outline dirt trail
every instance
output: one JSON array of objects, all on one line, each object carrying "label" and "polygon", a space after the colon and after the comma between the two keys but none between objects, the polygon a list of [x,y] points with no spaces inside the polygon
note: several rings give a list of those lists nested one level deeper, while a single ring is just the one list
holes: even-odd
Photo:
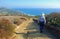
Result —
[{"label": "dirt trail", "polygon": [[[39,28],[37,24],[32,21],[34,20],[31,19],[27,21],[20,25],[18,26],[20,26],[18,30],[15,32],[17,32],[16,35],[16,39],[55,39],[53,36],[46,31],[44,29],[44,33],[40,33],[39,30]],[[28,30],[29,32],[27,35]]]},{"label": "dirt trail", "polygon": [[32,20],[31,18],[30,20],[28,20],[19,25],[19,26],[16,30],[17,33],[26,33],[28,31],[26,30],[25,30],[29,23],[33,21]]},{"label": "dirt trail", "polygon": [[17,34],[20,33],[27,33],[27,30],[25,30],[29,23],[33,21],[32,20],[31,18],[30,20],[28,20],[19,25],[19,28],[18,26],[16,30],[15,28],[16,34],[17,32],[15,39],[24,39],[23,35],[25,34]]}]

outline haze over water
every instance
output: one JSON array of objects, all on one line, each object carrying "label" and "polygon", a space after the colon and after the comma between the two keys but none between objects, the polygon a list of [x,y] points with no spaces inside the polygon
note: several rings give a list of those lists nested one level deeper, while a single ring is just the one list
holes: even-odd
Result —
[{"label": "haze over water", "polygon": [[60,12],[60,0],[0,0],[0,7],[4,7],[17,10],[21,11],[27,14],[34,15],[39,15],[43,12],[46,14],[48,14],[52,12]]},{"label": "haze over water", "polygon": [[54,9],[46,8],[16,8],[15,10],[21,11],[27,14],[34,15],[40,15],[42,12],[46,14],[49,14],[53,12],[60,12],[60,9],[56,8],[58,9]]}]

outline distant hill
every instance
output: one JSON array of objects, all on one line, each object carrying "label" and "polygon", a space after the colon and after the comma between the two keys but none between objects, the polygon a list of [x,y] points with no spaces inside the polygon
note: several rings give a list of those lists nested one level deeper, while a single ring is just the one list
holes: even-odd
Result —
[{"label": "distant hill", "polygon": [[6,8],[0,8],[0,16],[18,16],[27,17],[29,19],[33,17],[34,17],[34,16],[27,14],[26,14],[19,10],[10,9]]},{"label": "distant hill", "polygon": [[5,8],[0,8],[0,15],[25,15],[25,14],[19,11],[14,10]]}]

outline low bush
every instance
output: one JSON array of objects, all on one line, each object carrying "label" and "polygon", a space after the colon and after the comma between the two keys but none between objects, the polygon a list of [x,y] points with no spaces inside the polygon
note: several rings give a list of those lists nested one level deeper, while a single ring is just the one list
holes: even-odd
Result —
[{"label": "low bush", "polygon": [[21,24],[23,20],[22,20],[19,18],[14,18],[13,20],[14,24],[19,25]]},{"label": "low bush", "polygon": [[60,27],[60,13],[55,13],[57,12],[53,13],[52,13],[46,16],[47,23],[51,25],[58,26]]}]

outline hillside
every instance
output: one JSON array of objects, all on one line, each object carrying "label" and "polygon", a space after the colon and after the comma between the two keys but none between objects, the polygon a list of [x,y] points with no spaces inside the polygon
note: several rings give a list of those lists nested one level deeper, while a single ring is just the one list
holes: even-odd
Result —
[{"label": "hillside", "polygon": [[26,20],[31,18],[32,17],[28,15],[16,10],[5,8],[0,8],[0,19],[5,18],[11,20],[12,23],[13,21],[13,23],[18,25],[25,21],[26,21]]},{"label": "hillside", "polygon": [[22,12],[10,9],[4,8],[0,8],[0,15],[24,15]]}]

